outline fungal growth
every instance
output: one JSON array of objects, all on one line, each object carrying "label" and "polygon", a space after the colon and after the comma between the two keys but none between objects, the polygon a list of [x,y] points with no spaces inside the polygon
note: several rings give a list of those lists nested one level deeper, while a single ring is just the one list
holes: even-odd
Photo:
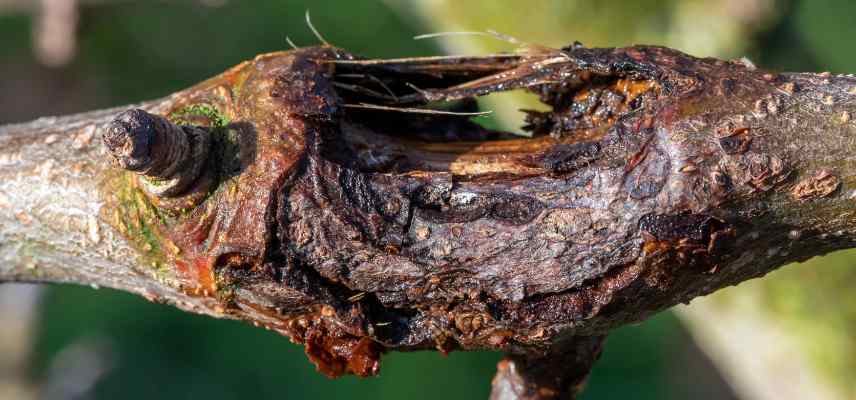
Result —
[{"label": "fungal growth", "polygon": [[[820,101],[827,95],[852,99],[856,80],[849,77],[825,77],[828,86],[811,74],[772,74],[735,62],[696,58],[662,47],[601,49],[573,45],[563,49],[531,48],[522,53],[472,57],[434,57],[380,60],[365,59],[329,46],[262,55],[158,103],[149,110],[124,111],[105,129],[103,139],[116,165],[128,171],[106,186],[134,192],[154,213],[123,213],[111,223],[121,226],[132,219],[150,228],[162,251],[161,260],[181,291],[214,304],[215,313],[265,326],[306,345],[307,355],[328,376],[377,374],[380,355],[387,351],[493,349],[510,353],[494,383],[494,398],[557,398],[579,390],[610,329],[641,320],[672,305],[763,274],[786,262],[850,246],[850,239],[824,240],[823,231],[856,232],[845,219],[806,218],[798,210],[807,206],[832,215],[848,201],[840,195],[850,183],[838,163],[854,148],[824,148],[825,137],[799,150],[787,145],[791,137],[803,134],[794,104],[816,107],[815,119],[841,115],[843,102]],[[506,90],[526,90],[538,95],[549,111],[529,111],[524,127],[533,137],[524,138],[478,125],[475,97]],[[803,162],[800,151],[827,151],[824,161]],[[765,249],[783,245],[789,248],[770,258]],[[801,232],[800,241],[787,239],[791,231]],[[848,135],[841,124],[831,135]]]}]

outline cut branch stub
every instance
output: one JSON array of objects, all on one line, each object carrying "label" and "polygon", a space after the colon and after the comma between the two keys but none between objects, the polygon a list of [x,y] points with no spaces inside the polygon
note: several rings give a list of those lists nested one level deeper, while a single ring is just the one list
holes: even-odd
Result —
[{"label": "cut branch stub", "polygon": [[497,373],[493,379],[490,400],[548,400],[573,398],[582,391],[593,365],[600,356],[605,337],[577,337],[568,343],[557,344],[548,354],[528,355],[511,355],[500,361],[497,367]]},{"label": "cut branch stub", "polygon": [[142,181],[145,189],[149,194],[159,197],[175,197],[185,193],[189,186],[199,179],[208,156],[210,140],[209,133],[202,129],[190,126],[178,126],[162,117],[150,114],[143,110],[133,109],[119,114],[104,131],[103,140],[117,165],[127,170],[135,172],[146,178]]},{"label": "cut branch stub", "polygon": [[[194,195],[178,212],[162,213],[163,199],[150,185],[118,180],[115,185],[141,193],[156,208],[153,214],[123,213],[113,223],[120,231],[130,217],[145,219],[185,292],[215,299],[224,314],[269,327],[307,345],[309,357],[328,375],[377,373],[377,359],[384,350],[498,349],[514,353],[515,373],[504,370],[516,387],[548,397],[583,382],[584,371],[557,382],[526,362],[562,349],[561,343],[590,343],[579,365],[593,362],[602,336],[618,326],[639,321],[670,306],[764,274],[785,263],[854,245],[856,225],[849,217],[854,171],[849,163],[854,125],[839,118],[856,100],[856,79],[846,76],[765,73],[743,63],[697,58],[657,46],[599,50],[575,46],[513,55],[376,60],[362,60],[330,47],[266,54],[167,99],[157,105],[161,118],[132,110],[113,123],[104,139],[122,167],[164,180],[182,176],[189,151],[177,139],[194,128],[172,126],[165,120],[202,126],[212,141],[204,172],[190,188],[207,181],[205,193],[184,189],[168,193],[179,203]],[[469,122],[475,96],[511,89],[533,90],[551,110],[529,113],[527,128],[535,135],[525,140]],[[433,101],[450,103],[441,113],[427,109]],[[114,198],[117,208],[128,209],[127,202]]]},{"label": "cut branch stub", "polygon": [[[153,117],[144,111],[135,109],[121,113],[113,120],[105,130],[103,139],[106,146],[113,156],[116,164],[122,168],[132,171],[142,171],[150,168],[152,162],[152,143],[157,135]],[[171,152],[169,148],[162,153]],[[165,158],[158,154],[159,158]]]}]

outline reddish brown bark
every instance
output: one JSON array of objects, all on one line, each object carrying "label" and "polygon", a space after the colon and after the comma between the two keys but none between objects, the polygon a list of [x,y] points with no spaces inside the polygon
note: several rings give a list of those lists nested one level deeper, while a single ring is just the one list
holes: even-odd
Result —
[{"label": "reddish brown bark", "polygon": [[492,382],[491,400],[573,398],[583,390],[586,380],[593,365],[599,358],[604,340],[603,336],[586,337],[578,336],[567,342],[554,345],[549,352],[541,354],[511,354],[497,364],[497,373]]},{"label": "reddish brown bark", "polygon": [[[203,128],[211,140],[205,172],[181,193],[166,197],[153,194],[147,178],[127,172],[113,174],[106,155],[92,161],[105,207],[101,220],[128,236],[141,255],[161,266],[157,271],[137,269],[167,282],[168,290],[149,297],[186,303],[211,314],[253,321],[305,343],[311,359],[327,374],[375,374],[382,351],[495,349],[511,353],[494,383],[494,398],[549,398],[575,392],[598,354],[602,337],[616,327],[639,321],[670,306],[764,274],[785,263],[852,246],[853,125],[849,119],[856,100],[856,78],[823,74],[774,74],[737,62],[695,58],[663,47],[591,49],[576,45],[560,50],[537,48],[520,55],[364,61],[336,48],[313,48],[263,55],[189,89],[143,107],[174,121]],[[430,101],[451,103],[452,111],[472,111],[472,97],[514,88],[535,91],[552,111],[530,113],[527,128],[535,136],[526,140],[483,128],[457,114],[420,112]],[[151,234],[147,242],[134,237],[142,229]],[[0,139],[15,144],[15,129]]]}]

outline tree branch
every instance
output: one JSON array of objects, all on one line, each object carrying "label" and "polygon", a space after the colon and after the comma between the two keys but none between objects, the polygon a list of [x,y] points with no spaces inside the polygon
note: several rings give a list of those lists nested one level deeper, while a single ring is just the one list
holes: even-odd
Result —
[{"label": "tree branch", "polygon": [[[172,304],[188,311],[223,317],[215,302],[202,298],[194,298],[178,291],[175,283],[158,277],[146,268],[138,250],[133,249],[126,240],[103,220],[105,201],[98,188],[105,176],[110,175],[110,166],[105,160],[99,132],[123,107],[60,117],[49,117],[26,123],[0,126],[0,282],[67,283],[113,288],[141,295],[150,300]],[[140,106],[156,110],[157,101]]]},{"label": "tree branch", "polygon": [[[852,246],[856,238],[852,208],[855,78],[825,74],[772,74],[742,63],[696,58],[665,48],[590,49],[576,45],[560,50],[537,48],[520,55],[363,60],[330,46],[262,55],[196,86],[112,119],[118,109],[5,127],[0,132],[0,280],[77,282],[116,287],[195,312],[250,321],[292,337],[326,375],[375,375],[382,351],[498,349],[511,353],[495,382],[494,397],[552,398],[575,391],[599,351],[600,339],[615,327],[641,320],[670,306],[764,274],[785,263]],[[528,113],[532,139],[513,139],[509,133],[487,130],[464,118],[474,115],[473,97],[513,88],[534,91],[552,111]],[[431,110],[432,102],[447,102],[451,108]],[[580,368],[549,367],[568,361]]]}]

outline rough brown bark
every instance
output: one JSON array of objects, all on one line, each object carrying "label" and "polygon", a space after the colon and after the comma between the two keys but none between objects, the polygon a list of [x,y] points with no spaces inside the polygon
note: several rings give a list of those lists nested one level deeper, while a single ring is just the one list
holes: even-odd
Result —
[{"label": "rough brown bark", "polygon": [[582,391],[591,368],[600,355],[604,340],[604,336],[583,337],[578,335],[567,343],[555,344],[548,353],[535,355],[511,354],[499,362],[496,375],[492,383],[491,400],[539,399],[550,398],[573,398]]},{"label": "rough brown bark", "polygon": [[[341,50],[325,47],[262,55],[194,87],[139,108],[206,131],[212,140],[203,175],[178,196],[155,196],[146,177],[112,167],[97,137],[116,109],[0,129],[0,280],[68,281],[116,287],[210,315],[247,320],[282,333],[305,345],[308,356],[328,375],[376,373],[382,351],[495,349],[510,352],[494,384],[494,398],[551,398],[575,391],[598,352],[601,337],[620,325],[640,321],[668,307],[766,273],[780,265],[853,245],[853,122],[856,78],[825,74],[769,73],[743,63],[695,58],[660,46],[594,50],[577,45],[562,49],[531,48],[519,55],[363,61]],[[530,139],[512,139],[509,134],[487,130],[451,112],[472,111],[472,97],[509,89],[533,90],[552,111],[529,113]],[[451,102],[451,111],[424,112],[428,102]]]}]

